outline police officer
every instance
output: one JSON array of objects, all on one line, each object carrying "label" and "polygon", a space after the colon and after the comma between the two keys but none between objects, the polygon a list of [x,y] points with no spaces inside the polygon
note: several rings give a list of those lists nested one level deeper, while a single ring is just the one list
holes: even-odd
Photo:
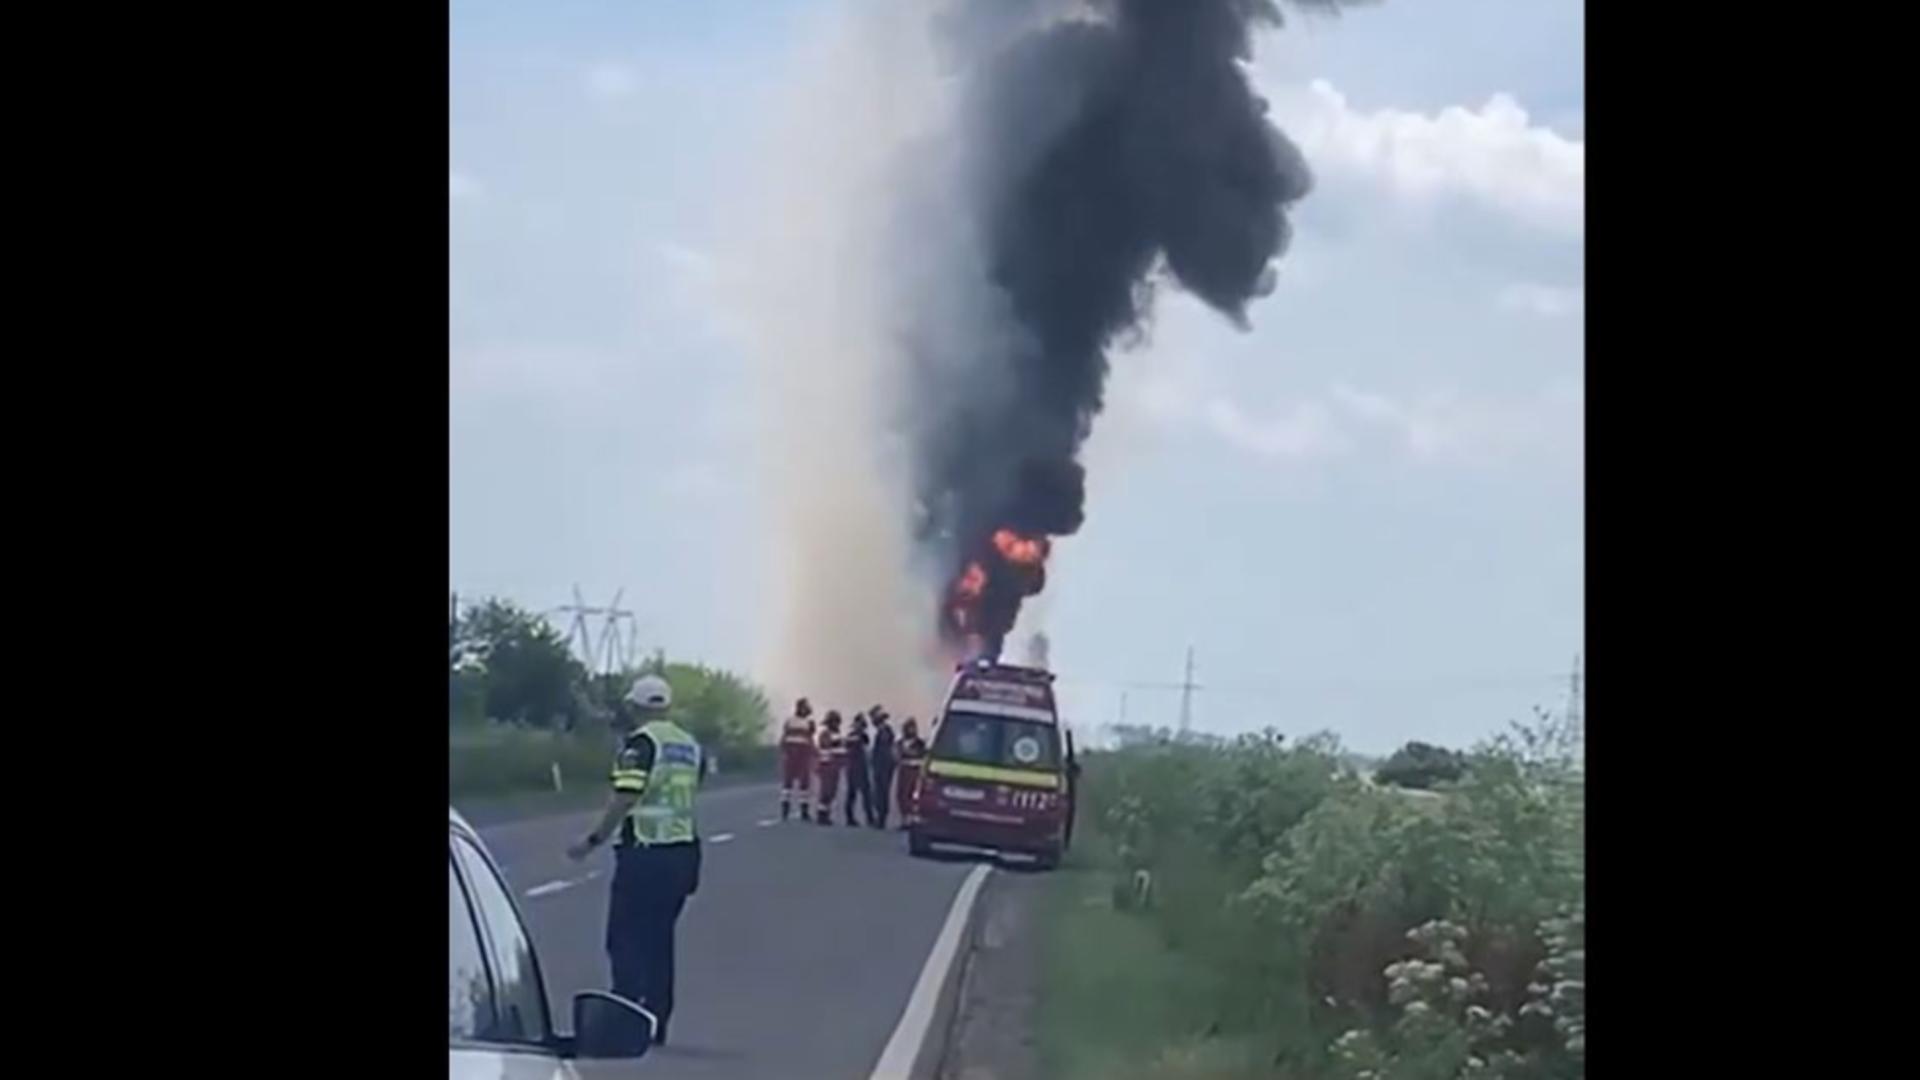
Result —
[{"label": "police officer", "polygon": [[613,793],[594,830],[567,851],[576,860],[611,841],[615,846],[616,866],[612,882],[606,938],[614,993],[645,1006],[657,1019],[655,1042],[665,1043],[673,1006],[675,925],[686,901],[699,887],[701,851],[694,819],[694,794],[706,771],[703,751],[693,737],[670,719],[671,689],[664,679],[651,674],[636,680],[615,720],[621,742],[612,773]]}]

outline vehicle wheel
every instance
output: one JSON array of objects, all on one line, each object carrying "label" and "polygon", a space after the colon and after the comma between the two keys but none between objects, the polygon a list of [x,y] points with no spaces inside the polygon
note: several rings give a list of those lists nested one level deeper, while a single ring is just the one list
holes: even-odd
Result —
[{"label": "vehicle wheel", "polygon": [[910,854],[916,857],[925,857],[931,854],[932,849],[931,844],[919,829],[909,829],[908,834],[908,843]]}]

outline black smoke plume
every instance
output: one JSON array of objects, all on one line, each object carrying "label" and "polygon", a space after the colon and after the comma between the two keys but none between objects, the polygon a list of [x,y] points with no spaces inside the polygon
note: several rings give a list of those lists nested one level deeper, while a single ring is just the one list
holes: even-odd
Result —
[{"label": "black smoke plume", "polygon": [[[1242,69],[1255,27],[1280,24],[1280,10],[1268,0],[1092,0],[1076,5],[1028,2],[965,5],[993,15],[948,27],[965,82],[958,147],[945,157],[960,206],[952,224],[930,220],[932,209],[901,223],[923,243],[952,242],[974,282],[969,300],[925,293],[906,327],[908,440],[918,503],[917,538],[944,578],[939,616],[942,638],[996,656],[1025,598],[1041,589],[1044,568],[1010,562],[993,541],[997,529],[1034,539],[1073,534],[1084,522],[1086,482],[1078,454],[1103,403],[1109,348],[1144,334],[1156,285],[1172,280],[1244,328],[1248,302],[1273,288],[1273,261],[1289,243],[1288,208],[1309,192],[1310,175],[1300,151],[1272,124]],[[1042,18],[1041,7],[1075,9],[1067,18]],[[1007,15],[1016,8],[1036,16],[1024,25]],[[1336,0],[1300,5],[1332,9]]]}]

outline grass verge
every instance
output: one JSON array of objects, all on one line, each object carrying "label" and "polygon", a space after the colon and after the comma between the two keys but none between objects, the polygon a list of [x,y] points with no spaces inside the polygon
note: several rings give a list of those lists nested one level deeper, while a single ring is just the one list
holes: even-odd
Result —
[{"label": "grass verge", "polygon": [[1076,856],[1052,877],[1040,911],[1044,954],[1041,969],[1039,1033],[1042,1074],[1062,1080],[1210,1080],[1274,1075],[1256,1067],[1260,1053],[1254,1040],[1220,1030],[1214,1005],[1223,991],[1222,977],[1197,956],[1171,947],[1154,922],[1113,906],[1115,875],[1100,855],[1099,837],[1076,838]]},{"label": "grass verge", "polygon": [[[1559,1080],[1584,1078],[1584,783],[1571,730],[1547,718],[1475,750],[1462,777],[1435,794],[1376,788],[1339,771],[1337,745],[1313,736],[1288,749],[1268,737],[1247,737],[1227,747],[1147,746],[1089,757],[1082,821],[1090,827],[1046,908],[1042,1040],[1051,1075],[1080,1078],[1339,1080],[1477,1075]],[[1139,898],[1113,887],[1136,872],[1152,886]]]},{"label": "grass verge", "polygon": [[455,802],[478,802],[554,792],[554,768],[559,770],[563,791],[602,791],[613,755],[610,738],[589,738],[493,723],[483,727],[449,731],[449,791]]},{"label": "grass verge", "polygon": [[[476,825],[581,810],[600,804],[607,791],[612,741],[607,735],[582,737],[490,724],[481,728],[449,732],[449,800]],[[754,748],[719,757],[721,772],[708,779],[708,788],[766,780],[773,778],[771,748]],[[557,765],[562,787],[556,792],[552,776]]]}]

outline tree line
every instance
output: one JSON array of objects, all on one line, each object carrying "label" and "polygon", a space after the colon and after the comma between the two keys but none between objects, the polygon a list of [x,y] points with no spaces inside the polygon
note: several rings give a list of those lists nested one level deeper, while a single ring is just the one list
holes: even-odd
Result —
[{"label": "tree line", "polygon": [[[1341,751],[1341,763],[1370,775],[1377,783],[1418,790],[1431,790],[1443,784],[1461,779],[1468,767],[1468,756],[1462,752],[1418,741],[1409,741],[1382,762],[1363,755]],[[1285,738],[1271,728],[1259,734],[1231,738],[1215,734],[1140,725],[1116,724],[1107,728],[1116,749],[1122,750],[1156,746],[1181,746],[1210,749],[1226,749],[1250,740],[1279,746]]]},{"label": "tree line", "polygon": [[671,661],[659,652],[640,665],[609,673],[593,673],[574,656],[562,634],[542,617],[502,598],[489,598],[460,610],[449,622],[449,727],[456,730],[499,725],[583,735],[604,734],[634,680],[645,673],[664,677],[674,690],[674,719],[710,749],[739,756],[769,742],[773,712],[764,689],[740,674],[702,664]]}]

